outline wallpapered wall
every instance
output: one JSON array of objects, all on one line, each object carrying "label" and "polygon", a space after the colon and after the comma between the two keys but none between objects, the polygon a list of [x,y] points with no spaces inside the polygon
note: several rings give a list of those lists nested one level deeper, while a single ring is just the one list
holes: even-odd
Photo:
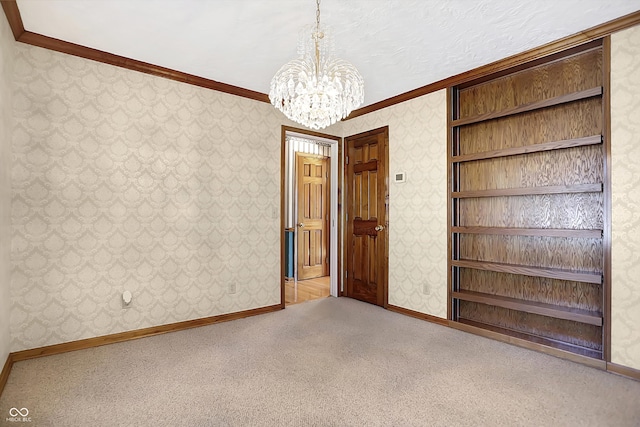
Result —
[{"label": "wallpapered wall", "polygon": [[[280,124],[292,125],[269,105],[13,42],[4,17],[0,23],[0,239],[0,361],[9,352],[7,314],[11,306],[12,351],[269,305],[279,304],[279,218],[274,217],[279,207]],[[444,318],[447,304],[446,255],[446,92],[440,91],[338,124],[329,132],[346,136],[388,125],[390,132],[390,174],[406,172],[407,183],[390,183],[390,242],[389,303]],[[613,362],[640,369],[640,286],[635,278],[639,277],[640,179],[640,83],[634,78],[640,71],[640,27],[614,34],[612,40],[613,273],[612,330]],[[7,296],[9,279],[8,211],[10,204],[13,239],[10,302]],[[133,308],[121,309],[120,293],[127,288],[134,293]],[[9,101],[13,95],[13,135]],[[237,293],[229,294],[229,283],[237,285]],[[6,176],[11,164],[11,180]]]},{"label": "wallpapered wall", "polygon": [[[30,46],[16,45],[12,178],[13,182],[13,258],[11,326],[13,351],[281,303],[279,253],[280,147],[282,116],[268,104],[250,100]],[[133,293],[132,308],[122,309],[120,295],[126,289]],[[236,284],[237,293],[230,293],[229,284]]]},{"label": "wallpapered wall", "polygon": [[1,13],[0,24],[0,367],[4,365],[10,350],[10,283],[11,261],[11,181],[10,177],[11,161],[11,148],[12,114],[11,108],[12,98],[12,88],[11,83],[13,75],[14,47],[15,43],[7,21],[5,15]]},{"label": "wallpapered wall", "polygon": [[612,34],[611,75],[612,182],[612,346],[612,362],[640,370],[640,280],[640,180],[640,79],[640,26]]},{"label": "wallpapered wall", "polygon": [[406,172],[406,183],[389,183],[389,303],[395,305],[446,319],[447,311],[447,175],[446,152],[447,139],[446,106],[446,91],[443,90],[343,122],[343,137],[389,125],[389,177],[399,172]]}]

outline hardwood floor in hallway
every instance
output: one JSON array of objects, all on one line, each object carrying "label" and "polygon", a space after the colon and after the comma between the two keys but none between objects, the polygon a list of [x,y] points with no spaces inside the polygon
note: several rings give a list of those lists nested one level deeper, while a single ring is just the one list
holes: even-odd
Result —
[{"label": "hardwood floor in hallway", "polygon": [[300,281],[288,280],[285,281],[285,304],[289,305],[317,299],[327,297],[330,295],[330,275],[318,278],[308,279]]}]

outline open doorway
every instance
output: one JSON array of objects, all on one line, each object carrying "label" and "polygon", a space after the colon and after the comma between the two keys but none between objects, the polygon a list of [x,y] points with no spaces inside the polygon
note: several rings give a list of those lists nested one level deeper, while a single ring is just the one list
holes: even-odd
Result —
[{"label": "open doorway", "polygon": [[281,304],[284,306],[330,296],[338,296],[338,183],[338,137],[283,126],[282,151],[283,184],[282,189],[282,213],[283,239],[281,251],[282,257],[282,289]]}]

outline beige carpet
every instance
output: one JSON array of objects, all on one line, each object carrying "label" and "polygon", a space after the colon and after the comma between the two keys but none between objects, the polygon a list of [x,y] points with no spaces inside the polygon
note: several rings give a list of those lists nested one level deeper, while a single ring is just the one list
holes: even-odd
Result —
[{"label": "beige carpet", "polygon": [[[0,403],[0,424],[42,426],[460,426],[640,426],[640,383],[595,369],[397,314],[347,298],[327,298],[290,307],[275,313],[118,344],[15,363]],[[28,408],[32,423],[16,423],[5,420],[11,407]]]}]

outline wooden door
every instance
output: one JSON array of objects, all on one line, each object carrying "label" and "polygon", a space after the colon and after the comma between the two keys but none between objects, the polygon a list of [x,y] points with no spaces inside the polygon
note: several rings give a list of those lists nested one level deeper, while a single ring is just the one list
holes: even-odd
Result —
[{"label": "wooden door", "polygon": [[345,295],[360,300],[381,306],[387,305],[388,237],[387,229],[388,191],[387,185],[388,175],[387,159],[388,155],[388,127],[345,138],[346,166],[345,190],[346,218],[346,239],[345,244],[346,284]]},{"label": "wooden door", "polygon": [[297,279],[301,280],[325,276],[328,274],[328,245],[327,232],[328,212],[327,205],[328,201],[327,182],[328,174],[327,159],[296,154],[297,191]]}]

